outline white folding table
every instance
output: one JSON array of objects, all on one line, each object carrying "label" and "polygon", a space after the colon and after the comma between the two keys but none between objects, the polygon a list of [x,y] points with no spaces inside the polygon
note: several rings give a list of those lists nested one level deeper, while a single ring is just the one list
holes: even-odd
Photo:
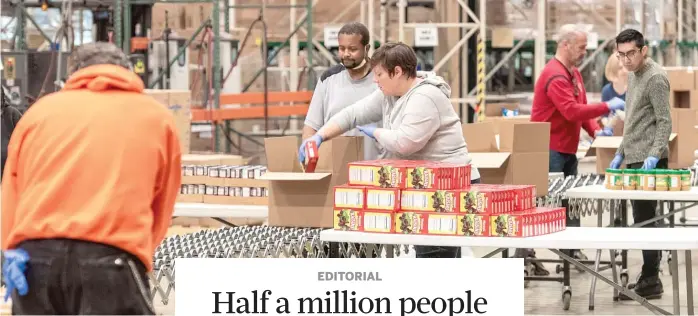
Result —
[{"label": "white folding table", "polygon": [[[646,229],[640,228],[630,228],[570,227],[565,230],[557,233],[540,236],[523,238],[443,236],[368,233],[341,231],[329,229],[321,232],[320,239],[327,242],[336,243],[351,243],[397,245],[420,245],[462,247],[490,247],[503,249],[514,248],[541,248],[548,249],[570,263],[611,285],[615,290],[632,298],[656,314],[673,315],[637,295],[632,291],[618,284],[618,278],[614,268],[612,281],[558,249],[589,249],[612,250],[619,249],[642,250],[682,250],[686,252],[687,298],[688,314],[694,316],[692,274],[692,268],[690,261],[691,251],[698,248],[698,228],[654,228],[652,234],[648,234]],[[674,315],[680,314],[680,308],[678,278],[673,278]],[[572,291],[564,291],[563,296],[563,302],[568,306]],[[678,264],[672,274],[678,276]],[[486,256],[490,257],[499,250]]]},{"label": "white folding table", "polygon": [[195,203],[176,203],[173,217],[206,217],[211,218],[224,224],[230,226],[236,226],[228,222],[222,218],[247,218],[264,219],[268,218],[268,206],[252,205],[231,205],[217,204]]},{"label": "white folding table", "polygon": [[[595,185],[572,188],[566,191],[565,196],[570,199],[570,205],[572,208],[579,207],[573,200],[594,200],[593,206],[593,210],[597,215],[598,226],[601,227],[603,220],[603,201],[622,201],[631,200],[658,201],[663,212],[663,202],[669,202],[669,211],[658,215],[649,220],[633,224],[631,227],[641,227],[650,223],[663,220],[667,218],[673,218],[676,214],[694,206],[698,205],[698,188],[694,187],[687,191],[654,191],[632,190],[611,190],[607,189],[602,185]],[[590,288],[590,297],[589,308],[593,310],[596,278],[593,278]],[[670,271],[678,271],[678,259],[674,260],[670,260]],[[627,285],[628,276],[626,271],[621,271],[621,285]],[[597,250],[595,268],[598,269],[599,265],[601,252]],[[612,208],[609,213],[611,224],[615,219],[615,213]],[[688,203],[678,208],[674,206],[674,202]],[[672,258],[678,258],[678,254],[675,250],[670,252]],[[672,279],[676,284],[679,275],[672,273]],[[685,263],[691,265],[690,256]],[[609,255],[615,256],[615,251]],[[673,228],[673,219],[670,224]],[[615,265],[612,268],[615,274]],[[689,278],[688,282],[693,282]],[[673,299],[678,300],[678,296]],[[625,250],[627,248],[618,248]]]}]

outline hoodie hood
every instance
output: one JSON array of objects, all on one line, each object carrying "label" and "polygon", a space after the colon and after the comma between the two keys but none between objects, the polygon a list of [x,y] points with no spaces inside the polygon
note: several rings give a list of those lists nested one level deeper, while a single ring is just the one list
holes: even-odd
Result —
[{"label": "hoodie hood", "polygon": [[421,71],[417,71],[417,78],[422,79],[422,81],[411,89],[413,90],[417,87],[426,84],[432,85],[438,88],[447,98],[451,98],[451,89],[447,82],[441,77],[437,75],[433,72]]},{"label": "hoodie hood", "polygon": [[71,90],[86,89],[97,92],[102,91],[119,90],[124,91],[141,93],[144,89],[144,84],[140,77],[133,72],[120,66],[112,65],[94,65],[80,70],[71,75],[63,87],[64,90]]}]

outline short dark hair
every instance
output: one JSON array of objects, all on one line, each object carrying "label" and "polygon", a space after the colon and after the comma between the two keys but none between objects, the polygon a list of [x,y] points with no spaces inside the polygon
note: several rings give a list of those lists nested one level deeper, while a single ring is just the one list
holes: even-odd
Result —
[{"label": "short dark hair", "polygon": [[633,43],[635,44],[637,48],[641,48],[645,45],[645,41],[644,37],[642,33],[634,29],[626,29],[619,33],[616,37],[616,44]]},{"label": "short dark hair", "polygon": [[119,48],[115,45],[107,42],[95,42],[82,45],[75,49],[68,59],[68,73],[69,75],[79,70],[93,65],[106,64],[120,66],[127,69],[131,69],[131,64],[128,56]]},{"label": "short dark hair", "polygon": [[388,42],[381,45],[373,54],[371,58],[371,68],[375,67],[379,65],[386,69],[390,77],[394,76],[394,70],[396,66],[399,66],[406,75],[410,78],[416,77],[417,57],[413,49],[407,45],[401,42],[397,43],[392,43]]},{"label": "short dark hair", "polygon": [[369,30],[366,26],[361,23],[357,22],[351,22],[342,26],[338,33],[338,34],[355,35],[359,35],[361,38],[361,44],[365,46],[369,44],[370,38]]}]

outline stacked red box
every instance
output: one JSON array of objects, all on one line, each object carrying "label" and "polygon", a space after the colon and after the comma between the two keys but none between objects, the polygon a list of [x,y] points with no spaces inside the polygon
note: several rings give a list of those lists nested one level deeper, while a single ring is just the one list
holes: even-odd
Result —
[{"label": "stacked red box", "polygon": [[467,189],[470,185],[470,179],[471,169],[470,165],[423,161],[393,160],[374,160],[354,162],[349,164],[349,180],[348,184],[355,185],[370,186],[388,188],[397,188],[404,189],[408,188],[421,189]]},{"label": "stacked red box", "polygon": [[561,231],[566,228],[565,222],[566,212],[566,208],[547,208],[539,207],[520,212],[507,214],[491,215],[490,220],[490,236],[499,237],[530,237],[548,234]]},{"label": "stacked red box", "polygon": [[334,196],[335,229],[353,231],[428,235],[487,237],[529,237],[552,233],[565,229],[566,210],[562,208],[536,208],[536,189],[534,185],[504,185],[482,184],[470,185],[471,165],[463,165],[423,161],[389,160],[375,160],[349,163],[349,184],[335,187]]}]

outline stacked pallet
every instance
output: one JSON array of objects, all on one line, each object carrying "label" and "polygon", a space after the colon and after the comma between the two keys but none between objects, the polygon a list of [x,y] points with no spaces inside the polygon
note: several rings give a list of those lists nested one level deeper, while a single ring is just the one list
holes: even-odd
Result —
[{"label": "stacked pallet", "polygon": [[[554,34],[561,27],[566,24],[589,24],[594,25],[593,32],[598,33],[601,39],[615,36],[616,8],[614,4],[606,1],[596,0],[579,1],[577,0],[557,0],[548,2],[547,13],[547,28],[550,33]],[[625,12],[621,15],[624,17],[631,13]],[[627,11],[625,7],[622,10]]]},{"label": "stacked pallet", "polygon": [[[255,179],[266,168],[262,166],[248,166],[246,159],[236,155],[212,154],[189,154],[182,157],[182,184],[177,201],[181,203],[198,203],[244,205],[268,205],[268,198],[265,193],[268,183],[264,180]],[[222,223],[208,218],[175,218],[172,225],[186,227],[185,231],[221,227]],[[234,225],[260,225],[263,221],[251,218],[223,218]]]}]

